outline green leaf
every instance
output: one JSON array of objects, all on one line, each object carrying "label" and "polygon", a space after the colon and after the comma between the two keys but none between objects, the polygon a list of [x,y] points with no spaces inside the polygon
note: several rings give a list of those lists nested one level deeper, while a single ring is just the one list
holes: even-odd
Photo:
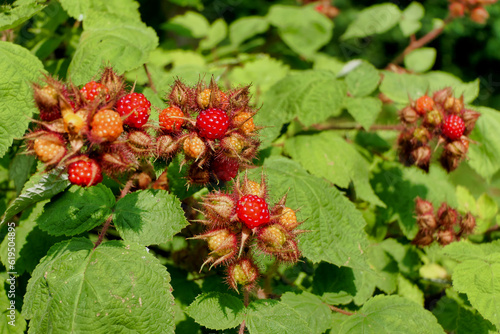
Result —
[{"label": "green leaf", "polygon": [[171,19],[168,24],[169,28],[173,26],[178,26],[189,31],[192,37],[197,38],[202,38],[207,36],[210,28],[210,25],[207,19],[202,15],[196,12],[188,11],[183,15],[179,15]]},{"label": "green leaf", "polygon": [[210,49],[214,47],[222,41],[224,40],[227,34],[227,25],[224,19],[220,18],[215,21],[211,26],[205,39],[200,42],[200,48],[203,50]]},{"label": "green leaf", "polygon": [[[314,262],[325,261],[339,266],[366,269],[367,267],[363,253],[363,249],[367,247],[368,241],[364,229],[365,223],[360,212],[356,210],[355,206],[336,189],[330,186],[322,180],[307,173],[297,162],[280,157],[266,159],[263,168],[267,176],[271,198],[276,201],[286,193],[288,194],[286,206],[293,208],[302,208],[297,214],[299,220],[306,220],[299,228],[309,231],[299,236],[300,241],[299,246],[305,257]],[[253,169],[250,175],[254,175],[255,179],[260,179],[262,169]]]},{"label": "green leaf", "polygon": [[409,98],[415,100],[429,91],[429,82],[424,77],[411,74],[399,74],[387,71],[383,71],[384,76],[381,84],[379,88],[381,92],[385,94],[390,99],[399,104],[409,104]]},{"label": "green leaf", "polygon": [[453,243],[444,248],[444,252],[461,263],[454,268],[452,276],[453,286],[456,291],[467,294],[468,299],[473,307],[479,311],[484,318],[490,321],[498,328],[500,328],[500,295],[500,242],[498,241],[486,244],[474,245],[462,241]]},{"label": "green leaf", "polygon": [[424,305],[424,294],[419,288],[419,287],[411,282],[402,275],[400,274],[398,277],[398,295],[405,298],[413,301],[423,307]]},{"label": "green leaf", "polygon": [[301,71],[300,73],[287,76],[275,84],[263,97],[263,107],[255,117],[256,124],[267,126],[260,132],[263,142],[262,147],[267,147],[279,135],[282,125],[290,121],[296,117],[306,126],[323,121],[329,117],[333,116],[337,116],[341,114],[344,98],[347,92],[344,81],[337,80],[334,74],[328,71]]},{"label": "green leaf", "polygon": [[345,81],[347,85],[348,92],[355,97],[360,97],[368,95],[372,93],[377,87],[381,79],[380,75],[378,71],[374,66],[369,63],[365,62],[361,62],[361,64],[347,74]]},{"label": "green leaf", "polygon": [[[12,277],[7,277],[3,273],[0,278],[4,284],[0,284],[0,310],[1,308],[0,317],[0,332],[4,334],[21,334],[25,333],[26,328],[27,324],[24,318],[17,309],[11,310],[12,306],[11,304],[11,300],[16,301],[16,299],[12,298],[9,299],[8,293],[10,292],[10,285],[6,280]],[[9,289],[9,292],[5,289]],[[15,289],[17,287],[14,285]]]},{"label": "green leaf", "polygon": [[434,65],[436,58],[436,49],[428,47],[423,47],[425,48],[420,48],[413,51],[405,56],[404,61],[405,67],[410,70],[414,72],[425,72],[431,69]]},{"label": "green leaf", "polygon": [[311,173],[325,178],[342,188],[348,188],[350,182],[353,182],[358,197],[364,200],[379,206],[386,207],[375,194],[369,183],[369,168],[368,163],[351,144],[347,143],[344,139],[332,132],[325,131],[315,135],[303,135],[290,138],[285,143],[285,151],[295,160],[299,162]]},{"label": "green leaf", "polygon": [[267,31],[269,27],[269,24],[265,17],[251,16],[247,16],[234,21],[229,27],[231,44],[236,47],[249,38],[261,33]]},{"label": "green leaf", "polygon": [[2,8],[2,12],[0,12],[0,31],[14,28],[20,25],[28,20],[47,6],[40,4],[35,1],[20,3],[17,0],[13,5],[8,7],[8,10]]},{"label": "green leaf", "polygon": [[356,287],[354,283],[354,274],[352,268],[340,267],[327,263],[320,263],[314,273],[313,286],[313,293],[321,297],[321,300],[330,305],[348,304],[353,300],[353,296],[356,295]]},{"label": "green leaf", "polygon": [[332,72],[335,74],[339,73],[345,65],[346,64],[337,58],[333,57],[332,57],[326,54],[321,53],[317,53],[314,57],[314,62],[313,69],[318,71],[323,70],[327,70]]},{"label": "green leaf", "polygon": [[498,211],[498,206],[497,204],[488,194],[484,193],[478,198],[477,203],[477,212],[479,217],[486,220],[489,220],[494,218]]},{"label": "green leaf", "polygon": [[401,20],[399,23],[400,28],[402,31],[404,36],[408,37],[417,32],[421,28],[421,24],[420,20],[424,17],[425,11],[423,5],[417,2],[413,2],[403,11]]},{"label": "green leaf", "polygon": [[355,314],[347,318],[343,323],[339,334],[357,333],[372,334],[384,333],[388,334],[397,333],[413,334],[432,333],[445,333],[439,325],[435,317],[428,311],[414,302],[402,297],[378,295],[371,299]]},{"label": "green leaf", "polygon": [[120,332],[147,333],[174,333],[173,297],[171,293],[170,277],[164,266],[142,246],[116,241],[105,242],[93,250],[94,245],[89,239],[75,238],[53,246],[46,257],[40,262],[28,283],[22,313],[30,322],[30,330],[39,333],[47,333],[55,330],[64,333],[116,333]]},{"label": "green leaf", "polygon": [[333,29],[333,22],[309,6],[298,7],[296,6],[273,5],[268,13],[267,18],[271,24],[278,28],[278,33],[285,43],[295,52],[306,57],[310,57],[323,46],[331,40]]},{"label": "green leaf", "polygon": [[197,323],[210,329],[221,330],[232,328],[238,326],[244,320],[245,314],[245,308],[241,299],[228,294],[216,292],[209,292],[198,296],[194,302],[186,309],[186,313],[194,319]]},{"label": "green leaf", "polygon": [[429,83],[429,93],[442,89],[446,87],[451,87],[455,96],[459,97],[463,94],[465,103],[469,103],[475,100],[479,93],[479,86],[481,80],[477,79],[468,83],[464,83],[458,78],[448,73],[444,72],[436,71],[431,71],[422,76],[427,79]]},{"label": "green leaf", "polygon": [[54,236],[67,235],[67,236],[76,235],[90,230],[99,225],[104,223],[106,219],[111,213],[111,209],[115,203],[115,199],[113,194],[110,189],[99,183],[98,185],[87,188],[77,186],[73,186],[59,197],[53,198],[50,203],[46,204],[43,213],[38,220],[38,224],[41,229]]},{"label": "green leaf", "polygon": [[382,103],[379,98],[370,97],[366,97],[356,98],[348,97],[345,101],[345,105],[348,111],[355,120],[362,125],[365,130],[369,130],[374,123],[382,109]]},{"label": "green leaf", "polygon": [[105,15],[99,12],[89,11],[83,25],[84,30],[68,70],[73,82],[78,85],[83,84],[95,77],[95,74],[105,65],[113,66],[114,70],[119,74],[136,68],[142,65],[147,61],[149,54],[158,44],[158,38],[154,30],[148,27],[143,22],[132,20],[109,13]]},{"label": "green leaf", "polygon": [[468,189],[462,186],[457,186],[456,192],[457,200],[459,204],[458,208],[462,212],[470,212],[474,215],[477,215],[476,201],[474,197],[473,197]]},{"label": "green leaf", "polygon": [[497,130],[500,126],[500,113],[499,111],[484,107],[478,107],[475,109],[481,113],[481,115],[477,121],[475,127],[470,136],[477,144],[471,143],[468,154],[469,159],[468,162],[471,167],[480,175],[489,181],[500,168],[500,142],[497,137]]},{"label": "green leaf", "polygon": [[114,221],[117,229],[123,239],[128,241],[132,241],[145,246],[156,244],[164,243],[172,239],[172,237],[188,224],[181,206],[181,204],[177,197],[164,191],[149,189],[150,190],[139,191],[128,194],[117,202],[115,210]]},{"label": "green leaf", "polygon": [[28,207],[40,201],[50,198],[66,189],[70,184],[67,177],[67,174],[61,174],[61,169],[55,169],[48,173],[40,172],[32,176],[25,185],[20,195],[10,204],[2,218],[1,224],[11,219],[12,217]]},{"label": "green leaf", "polygon": [[432,312],[438,320],[440,324],[446,331],[458,334],[488,334],[492,332],[497,332],[493,325],[478,314],[475,310],[466,308],[455,300],[448,297],[442,297],[432,310]]},{"label": "green leaf", "polygon": [[92,11],[99,12],[103,16],[109,15],[109,14],[118,16],[131,21],[141,22],[140,14],[138,9],[140,4],[133,0],[108,0],[104,1],[98,0],[59,0],[64,10],[72,17],[80,21],[84,21],[91,15],[93,15]]},{"label": "green leaf", "polygon": [[44,72],[43,65],[39,59],[34,56],[26,49],[18,45],[12,43],[0,41],[0,73],[3,73],[0,77],[0,157],[4,155],[12,143],[14,138],[21,138],[24,134],[30,122],[32,115],[38,111],[33,102],[32,82],[38,80]]},{"label": "green leaf", "polygon": [[376,34],[380,34],[386,32],[397,24],[401,17],[401,12],[397,6],[389,3],[376,5],[363,9],[355,20],[349,24],[345,33],[341,36],[341,40],[344,40],[357,37],[360,38]]},{"label": "green leaf", "polygon": [[273,300],[257,300],[250,304],[247,309],[246,325],[250,334],[265,333],[276,333],[291,334],[295,333],[300,334],[312,333],[311,329],[308,324],[300,315],[297,310],[294,309],[283,303]]},{"label": "green leaf", "polygon": [[308,292],[304,291],[299,294],[288,292],[281,296],[281,302],[299,313],[302,319],[306,321],[312,333],[324,333],[331,325],[331,321],[330,317],[331,311],[329,307],[317,296]]},{"label": "green leaf", "polygon": [[12,159],[9,169],[9,178],[13,180],[15,185],[17,194],[20,194],[26,182],[32,174],[31,172],[36,159],[34,155],[18,154]]}]

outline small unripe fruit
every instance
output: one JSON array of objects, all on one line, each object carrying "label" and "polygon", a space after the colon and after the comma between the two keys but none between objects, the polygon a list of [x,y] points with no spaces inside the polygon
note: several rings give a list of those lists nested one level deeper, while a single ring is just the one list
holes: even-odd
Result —
[{"label": "small unripe fruit", "polygon": [[485,24],[489,17],[489,13],[482,7],[475,7],[471,12],[470,16],[471,20],[479,24]]},{"label": "small unripe fruit", "polygon": [[465,8],[464,4],[456,2],[454,2],[450,4],[449,7],[450,16],[455,17],[463,17],[465,12]]},{"label": "small unripe fruit", "polygon": [[167,132],[176,132],[180,131],[184,122],[184,114],[181,109],[175,106],[170,107],[165,109],[160,113],[159,118],[160,125],[163,130]]},{"label": "small unripe fruit", "polygon": [[424,95],[417,99],[417,100],[415,104],[415,110],[421,115],[425,115],[425,114],[433,109],[435,105],[434,100],[430,97],[426,95]]},{"label": "small unripe fruit", "polygon": [[433,128],[437,127],[441,125],[443,121],[443,117],[441,112],[437,109],[433,109],[425,115],[424,122],[424,126],[429,126]]},{"label": "small unripe fruit", "polygon": [[413,123],[418,120],[419,116],[419,115],[415,109],[409,106],[407,106],[399,111],[399,117],[402,122],[409,124]]},{"label": "small unripe fruit", "polygon": [[297,227],[300,223],[297,220],[296,214],[295,211],[290,208],[286,207],[285,207],[282,212],[280,217],[279,218],[279,222],[286,230],[291,231]]},{"label": "small unripe fruit", "polygon": [[476,226],[476,221],[473,215],[469,212],[468,212],[465,217],[461,220],[460,225],[463,232],[464,233],[468,234],[472,233],[474,229]]},{"label": "small unripe fruit", "polygon": [[285,243],[287,239],[287,235],[284,229],[279,225],[275,224],[273,225],[267,226],[263,228],[259,231],[258,237],[261,242],[267,247],[274,249],[280,249]]},{"label": "small unripe fruit", "polygon": [[84,119],[80,115],[72,113],[69,113],[64,116],[63,120],[64,126],[64,130],[68,133],[74,135],[78,134],[85,124]]},{"label": "small unripe fruit", "polygon": [[236,289],[237,288],[237,284],[245,286],[250,285],[255,282],[259,274],[258,268],[248,259],[241,259],[229,268],[229,277],[231,285]]},{"label": "small unripe fruit", "polygon": [[246,180],[243,184],[242,191],[244,195],[253,195],[261,197],[263,197],[261,191],[262,191],[261,186],[259,183],[249,180]]},{"label": "small unripe fruit", "polygon": [[228,229],[221,229],[210,233],[211,235],[207,240],[209,249],[211,250],[213,255],[219,256],[223,256],[236,251],[237,242],[237,238],[235,234],[231,233]]},{"label": "small unripe fruit", "polygon": [[442,203],[441,207],[439,208],[437,213],[438,221],[439,225],[448,228],[450,228],[456,224],[459,216],[457,211],[449,206],[445,203]]},{"label": "small unripe fruit", "polygon": [[252,114],[248,112],[241,112],[234,117],[233,121],[236,127],[240,129],[242,133],[248,135],[254,132],[255,128],[254,122],[253,121]]},{"label": "small unripe fruit", "polygon": [[179,147],[179,143],[170,136],[168,135],[165,135],[157,137],[156,142],[156,150],[157,154],[161,157],[168,158],[174,155],[177,151]]},{"label": "small unripe fruit", "polygon": [[434,210],[433,204],[431,202],[424,200],[419,197],[417,197],[416,202],[416,207],[415,209],[416,213],[418,216],[426,214],[433,214]]},{"label": "small unripe fruit", "polygon": [[442,245],[444,246],[449,244],[454,241],[455,237],[455,233],[454,231],[450,229],[445,229],[447,230],[442,230],[438,231],[437,236],[438,242]]},{"label": "small unripe fruit", "polygon": [[236,208],[236,204],[234,200],[228,195],[221,193],[213,193],[205,196],[203,202],[204,212],[208,219],[216,222],[229,220],[234,214]]},{"label": "small unripe fruit", "polygon": [[34,150],[39,160],[45,163],[50,164],[54,164],[60,161],[66,153],[66,149],[63,142],[61,138],[60,138],[55,135],[47,135],[40,138],[35,139],[34,146]]},{"label": "small unripe fruit", "polygon": [[141,153],[145,153],[149,152],[149,150],[152,144],[152,140],[150,136],[146,133],[141,131],[133,131],[129,132],[127,137],[128,141],[128,145],[134,152],[139,154]]},{"label": "small unripe fruit", "polygon": [[188,137],[184,140],[183,147],[185,153],[187,157],[195,159],[199,159],[202,156],[207,152],[207,148],[204,142],[201,138],[194,134]]},{"label": "small unripe fruit", "polygon": [[91,123],[92,128],[91,133],[95,136],[105,141],[113,141],[117,139],[123,131],[123,125],[122,120],[119,114],[112,110],[108,109],[104,109],[97,112],[94,116]]}]

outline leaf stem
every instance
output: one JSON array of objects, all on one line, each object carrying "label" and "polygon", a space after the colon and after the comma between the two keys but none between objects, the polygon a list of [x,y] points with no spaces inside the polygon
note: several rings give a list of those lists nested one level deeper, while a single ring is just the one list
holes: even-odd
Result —
[{"label": "leaf stem", "polygon": [[333,311],[346,315],[350,316],[355,314],[355,313],[344,310],[336,307],[332,305],[329,305],[327,304],[329,308]]},{"label": "leaf stem", "polygon": [[102,242],[107,231],[111,224],[112,219],[112,215],[110,215],[106,221],[100,233],[97,241],[95,244],[94,249],[96,249]]},{"label": "leaf stem", "polygon": [[243,320],[241,324],[239,329],[238,334],[244,334],[246,325],[245,320]]},{"label": "leaf stem", "polygon": [[443,32],[446,25],[453,21],[454,17],[449,16],[443,21],[443,25],[439,27],[432,30],[425,35],[418,39],[415,38],[413,34],[410,39],[410,43],[401,54],[394,59],[391,63],[396,65],[402,63],[406,55],[416,49],[420,48],[424,46],[439,36]]},{"label": "leaf stem", "polygon": [[156,88],[152,79],[151,75],[149,71],[146,63],[144,63],[143,66],[145,70],[146,74],[148,78],[149,86],[153,91],[156,95],[157,91]]},{"label": "leaf stem", "polygon": [[[311,127],[317,130],[360,130],[364,128],[359,124],[316,124]],[[400,124],[376,124],[369,127],[369,131],[385,130],[389,130],[400,131],[405,127]]]}]

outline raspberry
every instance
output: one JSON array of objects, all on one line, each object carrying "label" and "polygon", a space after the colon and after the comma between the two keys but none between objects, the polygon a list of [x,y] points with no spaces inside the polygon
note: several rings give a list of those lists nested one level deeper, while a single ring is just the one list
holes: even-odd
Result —
[{"label": "raspberry", "polygon": [[70,164],[68,168],[69,179],[72,184],[83,186],[92,186],[102,182],[103,177],[102,176],[101,168],[95,160],[89,159],[88,161],[84,160],[79,160]]},{"label": "raspberry", "polygon": [[485,24],[489,17],[489,13],[482,7],[476,7],[471,11],[470,16],[471,20],[479,24]]},{"label": "raspberry", "polygon": [[127,95],[126,95],[119,100],[116,105],[116,109],[120,116],[128,116],[124,121],[124,123],[132,127],[137,128],[141,128],[149,119],[151,104],[142,93],[132,93]]},{"label": "raspberry", "polygon": [[259,183],[249,180],[243,184],[243,193],[249,195],[251,195],[260,196],[261,192],[261,187]]},{"label": "raspberry", "polygon": [[278,225],[272,225],[263,228],[259,233],[258,238],[267,246],[276,249],[282,247],[286,241],[286,234],[282,227]]},{"label": "raspberry", "polygon": [[229,118],[223,110],[215,108],[205,110],[201,111],[196,120],[196,128],[198,129],[200,136],[209,139],[218,139],[222,138],[225,134],[229,126]]},{"label": "raspberry", "polygon": [[456,140],[460,138],[462,136],[465,129],[465,125],[464,122],[459,116],[455,115],[450,115],[446,120],[443,125],[442,128],[443,135],[447,137],[452,140]]},{"label": "raspberry", "polygon": [[201,109],[202,108],[206,108],[209,104],[210,103],[211,91],[210,89],[205,89],[197,95],[197,102]]},{"label": "raspberry", "polygon": [[253,195],[246,195],[241,197],[237,203],[236,213],[239,219],[248,227],[252,229],[266,223],[270,222],[270,215],[268,205],[265,200],[257,196]]},{"label": "raspberry", "polygon": [[426,95],[424,95],[417,99],[415,107],[416,111],[421,115],[425,115],[425,114],[433,109],[435,104],[433,99]]},{"label": "raspberry", "polygon": [[60,161],[65,154],[66,150],[63,144],[58,140],[53,140],[41,138],[37,138],[34,143],[34,149],[35,153],[40,161],[51,164]]},{"label": "raspberry", "polygon": [[236,126],[239,127],[242,132],[247,135],[251,133],[255,130],[255,126],[253,121],[252,114],[247,112],[242,112],[240,113],[234,117],[233,121]]},{"label": "raspberry", "polygon": [[123,126],[122,121],[120,115],[116,112],[112,110],[108,109],[104,109],[97,112],[94,116],[91,124],[92,128],[91,133],[97,137],[101,138],[105,141],[113,141],[118,138],[123,131]]},{"label": "raspberry", "polygon": [[291,231],[296,228],[299,224],[298,224],[296,215],[295,211],[290,208],[286,207],[282,210],[282,214],[279,218],[279,222],[286,230]]},{"label": "raspberry", "polygon": [[214,160],[211,165],[212,170],[218,180],[223,181],[229,181],[233,179],[237,175],[239,168],[239,164],[237,160],[228,158],[219,157]]},{"label": "raspberry", "polygon": [[196,136],[191,136],[185,139],[183,146],[185,154],[189,157],[196,159],[200,157],[205,153],[207,149],[205,144],[203,140],[197,136],[195,135]]},{"label": "raspberry", "polygon": [[92,81],[88,83],[80,90],[80,92],[84,97],[87,101],[94,101],[95,98],[101,94],[105,95],[106,102],[107,101],[109,101],[110,97],[108,88],[102,84],[94,81]]},{"label": "raspberry", "polygon": [[168,132],[176,132],[180,130],[184,122],[184,115],[181,109],[175,106],[172,106],[165,109],[160,113],[159,118],[160,125],[162,129]]}]

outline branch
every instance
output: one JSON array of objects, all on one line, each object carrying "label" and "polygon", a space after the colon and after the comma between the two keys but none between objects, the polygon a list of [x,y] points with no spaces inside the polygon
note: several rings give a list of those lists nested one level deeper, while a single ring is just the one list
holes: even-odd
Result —
[{"label": "branch", "polygon": [[350,316],[355,314],[355,313],[344,310],[331,305],[329,305],[327,304],[329,308],[333,311],[346,315]]},{"label": "branch", "polygon": [[396,65],[402,63],[406,55],[414,50],[422,47],[430,42],[439,36],[443,31],[447,24],[449,24],[455,18],[449,16],[443,21],[443,25],[441,27],[433,29],[425,35],[419,39],[415,39],[412,35],[410,43],[400,55],[394,59],[391,63]]},{"label": "branch", "polygon": [[157,91],[156,88],[154,84],[150,73],[148,69],[147,64],[144,64],[143,66],[147,75],[149,84],[149,86],[153,91],[156,95]]},{"label": "branch", "polygon": [[111,224],[112,218],[114,216],[110,215],[106,221],[100,233],[97,241],[95,244],[94,249],[96,249],[102,242],[107,231]]}]

